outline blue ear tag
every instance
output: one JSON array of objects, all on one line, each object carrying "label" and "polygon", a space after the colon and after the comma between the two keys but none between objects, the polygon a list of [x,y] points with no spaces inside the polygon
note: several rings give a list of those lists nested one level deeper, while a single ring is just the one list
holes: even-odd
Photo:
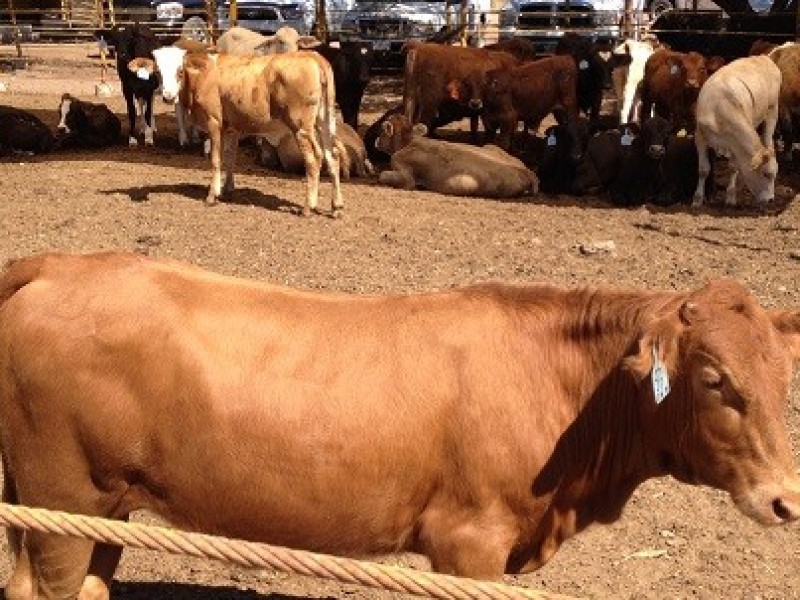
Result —
[{"label": "blue ear tag", "polygon": [[656,404],[660,404],[670,392],[670,386],[667,368],[659,356],[659,347],[657,343],[652,346],[652,356],[653,364],[651,373],[651,377],[654,397]]},{"label": "blue ear tag", "polygon": [[581,60],[578,65],[580,70],[584,70],[588,69],[589,63],[588,65],[588,61],[584,60]]},{"label": "blue ear tag", "polygon": [[629,130],[626,129],[621,137],[621,138],[620,142],[622,146],[629,146],[631,145],[633,140],[633,136],[630,134]]},{"label": "blue ear tag", "polygon": [[556,137],[554,133],[551,133],[547,138],[547,146],[549,147],[556,146],[557,142]]}]

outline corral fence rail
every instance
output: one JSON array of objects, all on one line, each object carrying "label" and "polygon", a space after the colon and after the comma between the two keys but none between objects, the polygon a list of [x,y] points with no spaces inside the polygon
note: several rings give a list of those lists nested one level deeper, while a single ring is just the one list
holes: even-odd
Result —
[{"label": "corral fence rail", "polygon": [[0,502],[0,525],[30,531],[73,537],[97,542],[230,562],[243,567],[268,569],[418,596],[448,600],[569,600],[568,597],[539,590],[451,576],[365,561],[343,558],[234,539],[187,532],[169,528],[133,523],[15,505]]}]

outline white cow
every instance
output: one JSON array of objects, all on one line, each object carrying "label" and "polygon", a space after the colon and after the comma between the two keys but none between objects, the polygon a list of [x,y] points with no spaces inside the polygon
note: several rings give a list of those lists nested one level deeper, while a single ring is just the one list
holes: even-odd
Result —
[{"label": "white cow", "polygon": [[637,96],[637,89],[644,76],[645,65],[648,59],[655,51],[655,42],[648,40],[642,41],[628,39],[614,48],[613,53],[617,55],[628,55],[630,59],[630,64],[614,68],[612,75],[614,88],[620,111],[620,123],[639,122],[639,115],[640,103]]},{"label": "white cow", "polygon": [[[708,79],[701,89],[697,103],[697,125],[695,140],[698,153],[699,175],[698,185],[694,198],[694,206],[701,206],[705,193],[705,183],[710,170],[708,151],[711,147],[721,154],[729,157],[733,166],[731,179],[727,188],[726,203],[733,205],[737,203],[736,187],[737,174],[741,173],[747,187],[760,202],[771,202],[774,197],[774,189],[778,168],[775,156],[773,137],[778,117],[781,72],[769,57],[761,55],[738,59],[722,67]],[[761,134],[757,129],[763,124]]]},{"label": "white cow", "polygon": [[266,36],[246,28],[237,26],[230,29],[221,35],[217,42],[217,47],[220,52],[242,56],[265,55],[296,51],[300,49],[313,48],[321,43],[312,36],[301,36],[293,27],[285,26],[278,29],[274,35]]}]

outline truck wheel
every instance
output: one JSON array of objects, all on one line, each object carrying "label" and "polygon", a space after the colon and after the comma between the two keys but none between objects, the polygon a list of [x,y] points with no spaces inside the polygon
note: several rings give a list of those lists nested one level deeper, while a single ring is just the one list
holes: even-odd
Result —
[{"label": "truck wheel", "polygon": [[671,0],[652,0],[649,4],[648,8],[650,15],[651,22],[655,21],[658,16],[662,13],[668,10],[671,10],[675,8],[675,3]]}]

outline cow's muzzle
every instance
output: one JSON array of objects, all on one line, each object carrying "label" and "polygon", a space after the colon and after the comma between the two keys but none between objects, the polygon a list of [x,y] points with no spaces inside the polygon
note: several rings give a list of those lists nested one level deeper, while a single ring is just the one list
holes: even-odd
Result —
[{"label": "cow's muzzle", "polygon": [[482,110],[483,106],[483,104],[482,100],[478,99],[471,99],[468,103],[469,108],[474,111],[478,111]]},{"label": "cow's muzzle", "polygon": [[663,157],[665,153],[665,147],[660,144],[653,144],[648,147],[647,153],[649,157],[655,159],[659,159]]},{"label": "cow's muzzle", "polygon": [[162,92],[162,99],[166,104],[173,105],[176,103],[178,97],[176,94],[168,93],[164,92],[163,94]]}]

